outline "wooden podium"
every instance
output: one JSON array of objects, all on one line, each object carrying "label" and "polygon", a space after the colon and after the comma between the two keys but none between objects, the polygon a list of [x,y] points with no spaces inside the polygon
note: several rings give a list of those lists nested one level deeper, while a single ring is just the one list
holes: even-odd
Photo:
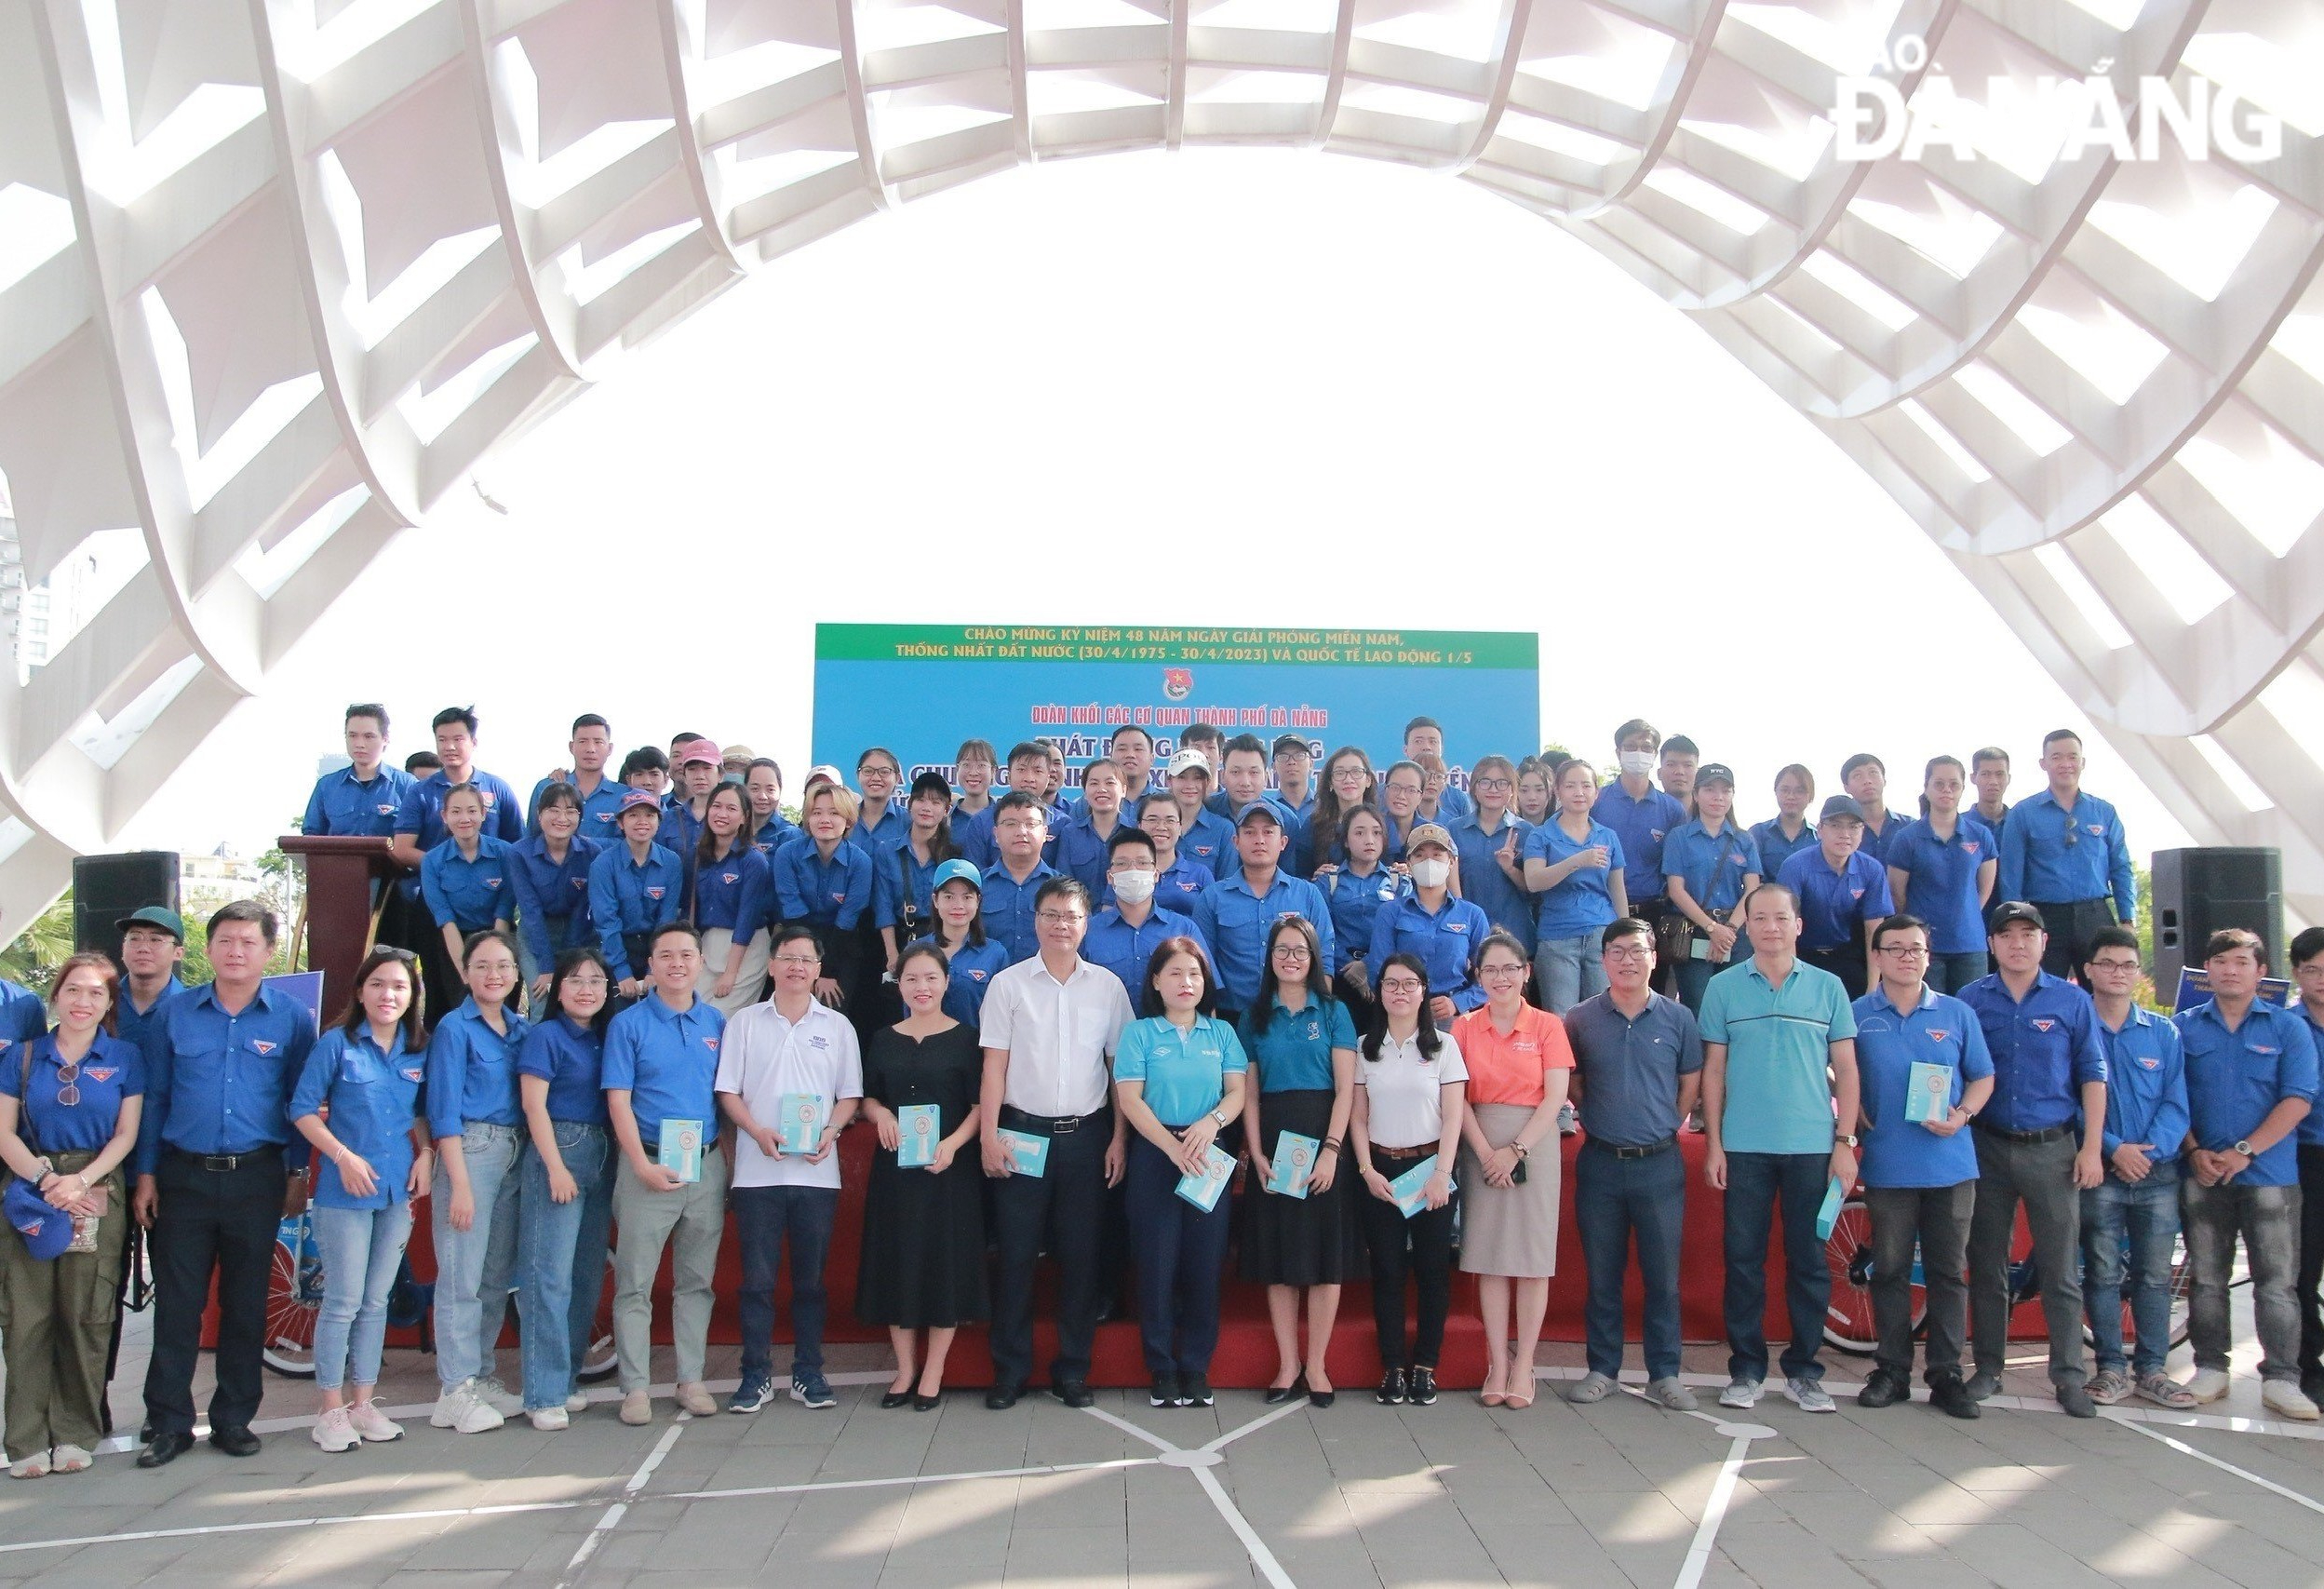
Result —
[{"label": "wooden podium", "polygon": [[354,975],[372,945],[376,912],[375,898],[383,899],[407,870],[392,858],[386,837],[310,836],[294,833],[279,837],[279,848],[304,862],[307,880],[306,938],[309,968],[324,973],[323,1018],[326,1025],[352,995]]}]

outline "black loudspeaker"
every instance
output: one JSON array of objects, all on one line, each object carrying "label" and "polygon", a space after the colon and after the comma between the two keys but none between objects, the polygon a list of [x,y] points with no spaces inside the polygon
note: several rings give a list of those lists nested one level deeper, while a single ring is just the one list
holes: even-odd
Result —
[{"label": "black loudspeaker", "polygon": [[2156,851],[2152,857],[2154,979],[2158,994],[2167,1004],[2176,994],[2183,967],[2201,968],[2208,936],[2222,928],[2241,927],[2258,934],[2264,942],[2267,965],[2273,975],[2286,975],[2280,851],[2265,847],[2204,847]]},{"label": "black loudspeaker", "polygon": [[180,855],[173,852],[136,852],[75,857],[73,869],[74,951],[102,951],[119,961],[122,935],[115,922],[138,909],[154,905],[178,909]]}]

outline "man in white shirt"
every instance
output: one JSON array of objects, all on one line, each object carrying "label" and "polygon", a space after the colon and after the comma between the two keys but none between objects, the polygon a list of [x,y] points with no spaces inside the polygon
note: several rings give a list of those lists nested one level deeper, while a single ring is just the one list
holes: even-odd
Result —
[{"label": "man in white shirt", "polygon": [[[1021,1398],[1031,1372],[1033,1271],[1045,1233],[1059,1268],[1058,1350],[1050,1367],[1051,1392],[1068,1407],[1086,1407],[1095,1402],[1086,1380],[1098,1306],[1099,1249],[1107,1191],[1122,1178],[1126,1145],[1122,1121],[1109,1105],[1110,1058],[1133,1013],[1122,981],[1079,954],[1092,908],[1087,889],[1075,878],[1061,875],[1041,882],[1033,906],[1040,952],[993,976],[983,1009],[982,1155],[986,1175],[996,1178],[992,1205],[1000,1262],[991,1333],[994,1381],[986,1405],[1002,1411]],[[1048,1140],[1047,1161],[1040,1175],[1016,1172],[1002,1129]]]},{"label": "man in white shirt", "polygon": [[[772,950],[774,998],[738,1012],[727,1026],[716,1082],[719,1106],[738,1133],[729,1205],[736,1219],[743,1271],[739,1302],[743,1353],[740,1384],[728,1404],[732,1414],[755,1413],[772,1396],[772,1345],[777,1264],[787,1237],[794,1343],[789,1394],[810,1409],[830,1407],[836,1401],[824,1373],[823,1337],[826,1310],[826,1265],[841,1186],[836,1141],[859,1107],[863,1092],[860,1049],[847,1017],[814,999],[813,989],[824,969],[819,941],[811,928],[794,924],[778,931]],[[812,1146],[784,1151],[786,1119],[808,1113],[813,1116]]]}]

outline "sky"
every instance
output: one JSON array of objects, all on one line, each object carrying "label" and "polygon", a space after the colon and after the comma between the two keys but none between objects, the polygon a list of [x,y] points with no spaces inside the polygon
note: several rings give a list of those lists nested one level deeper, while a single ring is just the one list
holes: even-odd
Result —
[{"label": "sky", "polygon": [[[623,749],[693,727],[805,770],[816,621],[1538,629],[1544,736],[1600,755],[1618,722],[1640,714],[1736,768],[1744,818],[1771,815],[1774,771],[1800,760],[1831,789],[1846,755],[1869,749],[1887,761],[1899,805],[1929,755],[2006,746],[2029,793],[2044,732],[2089,722],[1904,513],[1823,436],[1698,329],[1572,236],[1474,186],[1404,168],[1305,151],[1204,150],[1043,163],[920,200],[790,254],[694,314],[480,470],[482,493],[462,487],[396,543],[122,836],[123,847],[263,849],[297,815],[351,699],[388,705],[396,757],[428,745],[427,718],[445,704],[477,705],[482,765],[523,789],[561,759],[567,722],[582,710],[606,715]],[[2118,804],[2139,854],[2188,841],[2102,738],[2089,734],[2087,786]]]}]

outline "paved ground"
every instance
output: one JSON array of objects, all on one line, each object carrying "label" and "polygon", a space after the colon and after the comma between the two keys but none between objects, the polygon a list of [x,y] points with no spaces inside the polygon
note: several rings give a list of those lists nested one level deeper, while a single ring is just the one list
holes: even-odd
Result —
[{"label": "paved ground", "polygon": [[[1156,1589],[1229,1584],[1782,1585],[1782,1589],[2115,1583],[2289,1589],[2324,1580],[2324,1438],[2265,1422],[2247,1367],[2231,1400],[2194,1421],[2155,1412],[2077,1423],[2050,1410],[2037,1369],[2021,1368],[1982,1421],[1957,1424],[1921,1406],[1811,1417],[1773,1397],[1741,1423],[1664,1413],[1630,1395],[1577,1410],[1552,1394],[1578,1371],[1575,1348],[1544,1350],[1542,1396],[1530,1410],[1492,1412],[1458,1394],[1431,1408],[1380,1408],[1364,1395],[1270,1415],[1254,1393],[1227,1393],[1216,1410],[1155,1412],[1138,1396],[1108,1392],[1094,1414],[1039,1398],[995,1415],[966,1391],[932,1414],[878,1409],[884,1375],[860,1357],[838,1408],[813,1414],[785,1400],[755,1418],[723,1416],[626,1429],[601,1405],[553,1436],[522,1426],[461,1438],[425,1427],[430,1359],[391,1351],[385,1399],[413,1409],[405,1441],[328,1458],[307,1439],[308,1387],[273,1381],[262,1453],[235,1462],[202,1447],[156,1474],[109,1451],[90,1475],[0,1486],[0,1583],[130,1585],[618,1586],[1122,1584]],[[128,1362],[120,1400],[134,1417],[140,1363]],[[1712,1382],[1719,1354],[1698,1348],[1688,1365]],[[1853,1383],[1859,1364],[1838,1359],[1832,1381]]]}]

